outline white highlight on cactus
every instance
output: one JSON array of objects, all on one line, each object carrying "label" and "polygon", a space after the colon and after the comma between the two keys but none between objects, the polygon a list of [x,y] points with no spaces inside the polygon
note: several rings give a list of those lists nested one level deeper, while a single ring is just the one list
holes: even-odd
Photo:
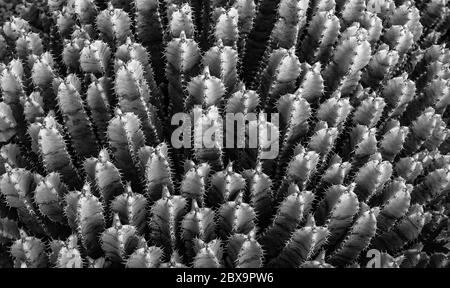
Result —
[{"label": "white highlight on cactus", "polygon": [[172,133],[171,138],[172,147],[176,149],[185,148],[203,149],[204,148],[210,149],[214,148],[221,149],[247,148],[260,149],[260,159],[274,159],[278,156],[279,150],[279,113],[271,113],[269,120],[267,113],[228,113],[222,118],[218,112],[209,110],[205,113],[201,106],[196,105],[191,114],[183,113],[177,113],[172,116],[171,121],[171,125],[179,125]]}]

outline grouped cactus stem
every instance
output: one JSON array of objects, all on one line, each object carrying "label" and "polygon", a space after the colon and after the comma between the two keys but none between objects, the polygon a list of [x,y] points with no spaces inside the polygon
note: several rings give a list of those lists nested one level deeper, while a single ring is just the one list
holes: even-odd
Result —
[{"label": "grouped cactus stem", "polygon": [[315,251],[318,251],[325,242],[328,235],[328,230],[325,226],[317,227],[313,217],[310,215],[304,227],[296,230],[292,235],[289,241],[278,256],[269,263],[269,266],[289,268],[297,268],[314,254]]},{"label": "grouped cactus stem", "polygon": [[158,82],[160,82],[164,71],[162,61],[163,36],[161,28],[161,19],[158,8],[160,0],[134,0],[135,11],[136,33],[138,38],[149,50],[151,57],[151,61],[155,70],[155,77]]},{"label": "grouped cactus stem", "polygon": [[102,74],[109,72],[109,61],[111,56],[111,52],[109,46],[104,42],[100,40],[97,40],[91,43],[92,42],[88,40],[84,40],[83,47],[79,53],[79,58],[80,66],[83,72],[87,73]]},{"label": "grouped cactus stem", "polygon": [[298,41],[300,35],[306,24],[307,18],[307,9],[310,2],[309,0],[294,1],[290,0],[283,0],[279,2],[278,11],[278,19],[275,24],[271,34],[270,41],[272,45],[288,49],[289,48],[296,45]]},{"label": "grouped cactus stem", "polygon": [[162,196],[152,207],[150,212],[151,216],[149,225],[150,227],[150,233],[154,242],[158,247],[162,247],[166,256],[165,258],[172,254],[173,250],[178,247],[180,240],[178,236],[180,229],[180,222],[186,206],[186,199],[178,195],[171,196],[167,187],[163,187]]},{"label": "grouped cactus stem", "polygon": [[273,199],[272,182],[269,176],[263,173],[261,165],[257,164],[256,168],[253,170],[247,170],[243,173],[246,180],[249,193],[250,202],[256,214],[256,218],[255,221],[260,232],[270,224],[271,217],[273,208],[272,205]]},{"label": "grouped cactus stem", "polygon": [[32,236],[28,236],[22,229],[21,232],[20,239],[16,240],[11,247],[11,253],[14,258],[14,266],[18,268],[42,268],[47,266],[48,261],[47,256],[45,252],[45,246],[43,242],[39,239]]},{"label": "grouped cactus stem", "polygon": [[121,170],[132,182],[135,187],[140,184],[139,174],[135,171],[138,166],[138,159],[137,153],[141,147],[145,146],[145,140],[144,133],[141,129],[141,123],[137,115],[130,113],[122,113],[118,108],[115,112],[116,116],[110,120],[107,131],[108,137],[117,168]]},{"label": "grouped cactus stem", "polygon": [[167,44],[166,53],[167,63],[166,72],[166,76],[169,82],[168,91],[171,96],[171,103],[173,106],[173,112],[179,112],[183,110],[183,108],[180,104],[184,103],[185,96],[183,86],[183,84],[187,83],[192,77],[198,73],[198,65],[200,61],[200,53],[198,45],[193,39],[187,38],[186,34],[183,30],[180,34],[179,38],[174,38]]},{"label": "grouped cactus stem", "polygon": [[195,239],[208,242],[208,241],[212,241],[215,237],[215,224],[214,220],[215,216],[215,212],[209,208],[199,208],[196,200],[193,200],[191,206],[191,211],[184,216],[181,225],[181,237],[187,258],[185,261],[189,261],[196,254],[195,249]]},{"label": "grouped cactus stem", "polygon": [[[358,0],[241,0],[225,1],[145,0],[123,1],[66,0],[23,3],[25,10],[1,23],[0,36],[0,267],[35,268],[51,267],[62,268],[225,268],[438,267],[448,267],[448,192],[450,188],[449,124],[450,84],[449,14],[448,1]],[[380,255],[371,260],[370,253],[378,250]],[[183,127],[173,121],[181,115]]]},{"label": "grouped cactus stem", "polygon": [[29,171],[22,168],[12,168],[7,164],[4,165],[6,170],[1,179],[0,186],[0,190],[8,207],[17,209],[17,215],[21,222],[36,235],[42,236],[47,234],[49,232],[40,218],[38,218],[38,212],[32,201],[32,195],[33,190],[36,186],[36,184],[39,180],[40,175],[34,175]]},{"label": "grouped cactus stem", "polygon": [[206,185],[207,177],[209,173],[210,167],[209,165],[205,163],[197,165],[197,166],[192,162],[193,165],[191,167],[187,167],[187,170],[182,180],[180,190],[182,195],[189,199],[195,200],[203,204],[206,189]]},{"label": "grouped cactus stem", "polygon": [[147,206],[148,201],[144,195],[133,192],[129,184],[126,187],[126,191],[114,198],[114,199],[111,203],[111,211],[119,216],[120,222],[125,225],[130,225],[136,227],[138,235],[144,235],[147,230],[147,223],[146,221],[147,213],[145,209]]},{"label": "grouped cactus stem", "polygon": [[64,198],[68,191],[66,186],[62,181],[61,177],[58,173],[52,172],[46,176],[44,181],[39,183],[36,188],[34,192],[35,200],[41,214],[49,218],[51,221],[60,223],[65,225],[66,221],[64,215]]},{"label": "grouped cactus stem", "polygon": [[210,184],[210,188],[206,195],[205,203],[208,207],[212,207],[217,208],[222,204],[228,201],[234,201],[239,196],[239,192],[245,188],[245,181],[243,177],[239,174],[233,171],[232,163],[230,162],[224,171],[220,171],[211,176]]},{"label": "grouped cactus stem", "polygon": [[149,103],[150,95],[150,91],[148,86],[144,77],[144,70],[141,64],[138,60],[131,60],[118,69],[115,80],[115,90],[118,97],[118,105],[123,113],[134,113],[139,117],[142,127],[148,142],[156,145],[159,141],[158,134],[155,124],[156,111],[154,106]]},{"label": "grouped cactus stem", "polygon": [[57,268],[83,268],[85,264],[81,254],[80,249],[78,243],[78,238],[76,235],[72,235],[64,242],[59,240],[54,240],[51,245],[52,247],[52,251],[56,259],[52,261]]},{"label": "grouped cactus stem", "polygon": [[223,253],[223,249],[221,245],[221,241],[217,239],[212,240],[211,242],[207,243],[199,239],[195,239],[195,245],[196,255],[193,261],[193,268],[221,268],[222,266],[221,260]]},{"label": "grouped cactus stem", "polygon": [[208,65],[204,69],[203,74],[193,78],[188,84],[187,89],[189,96],[186,100],[185,106],[187,111],[191,110],[195,105],[199,105],[203,106],[207,108],[214,105],[218,106],[222,106],[220,101],[223,97],[225,93],[225,87],[222,81],[218,78],[211,75]]},{"label": "grouped cactus stem", "polygon": [[317,11],[312,18],[309,24],[307,33],[302,43],[300,56],[302,60],[312,64],[315,61],[319,61],[322,63],[326,63],[331,55],[329,47],[333,45],[337,40],[340,28],[340,23],[338,18],[335,14],[333,10],[326,10],[322,11]]},{"label": "grouped cactus stem", "polygon": [[279,254],[279,253],[288,240],[291,234],[299,224],[304,216],[304,213],[306,201],[304,193],[299,192],[297,186],[297,190],[285,198],[278,208],[277,213],[273,222],[265,231],[261,236],[260,241],[263,247],[265,247],[267,252],[265,256],[266,260],[270,260]]},{"label": "grouped cactus stem", "polygon": [[333,60],[325,67],[324,74],[324,80],[329,92],[330,91],[334,91],[338,86],[348,86],[348,89],[354,90],[354,86],[358,83],[362,73],[361,71],[369,62],[371,54],[371,48],[370,44],[367,40],[367,30],[361,27],[360,26],[359,22],[355,22],[344,31],[333,55]]},{"label": "grouped cactus stem", "polygon": [[295,84],[301,72],[301,68],[299,60],[295,53],[295,47],[290,47],[289,50],[282,48],[273,51],[270,55],[267,62],[267,66],[261,74],[260,82],[261,84],[258,90],[258,92],[261,97],[261,101],[265,106],[265,111],[270,113],[272,108],[273,110],[274,101],[284,94],[292,92],[295,88]]},{"label": "grouped cactus stem", "polygon": [[309,123],[308,121],[311,116],[311,110],[310,105],[306,98],[302,97],[304,95],[302,91],[298,91],[294,94],[288,94],[284,95],[279,99],[278,106],[278,112],[281,114],[282,126],[285,137],[281,152],[281,160],[283,160],[290,155],[292,149],[298,141],[302,139],[302,137],[306,135],[309,130]]},{"label": "grouped cactus stem", "polygon": [[231,234],[246,234],[255,228],[254,219],[257,217],[253,209],[250,205],[246,203],[242,203],[242,194],[239,194],[235,201],[229,201],[221,205],[218,210],[218,218],[217,222],[218,230],[218,237],[223,239],[227,239]]},{"label": "grouped cactus stem", "polygon": [[237,72],[238,60],[238,53],[234,47],[224,45],[221,39],[219,39],[216,46],[211,47],[205,54],[203,57],[203,65],[208,68],[211,75],[216,77],[220,79],[225,87],[227,95],[230,95],[236,91],[238,87],[239,82]]},{"label": "grouped cactus stem", "polygon": [[163,254],[163,252],[160,248],[155,246],[147,247],[146,246],[141,248],[136,249],[128,258],[126,264],[126,268],[152,268],[163,267],[163,263],[161,263],[161,259]]},{"label": "grouped cactus stem", "polygon": [[145,246],[145,240],[141,239],[137,236],[136,229],[134,226],[128,225],[122,225],[119,218],[117,213],[114,218],[112,226],[106,230],[101,234],[101,238],[102,248],[105,253],[105,257],[111,261],[115,263],[121,263],[131,255],[136,249],[141,248],[141,246]]},{"label": "grouped cactus stem", "polygon": [[240,58],[241,62],[242,61],[246,52],[246,45],[248,36],[252,29],[254,24],[254,20],[256,13],[257,1],[251,0],[235,0],[234,3],[234,8],[237,9],[238,15],[238,20],[239,40],[237,45]]},{"label": "grouped cactus stem", "polygon": [[377,217],[377,229],[384,232],[388,231],[396,221],[404,216],[407,212],[409,208],[411,200],[411,195],[412,185],[408,184],[405,184],[404,180],[401,178],[390,183],[389,183],[386,189],[387,198],[379,213]]},{"label": "grouped cactus stem", "polygon": [[84,104],[79,91],[68,79],[65,82],[60,84],[58,90],[58,105],[65,122],[65,126],[70,134],[71,141],[80,158],[88,157],[96,155],[98,153],[97,146],[97,142],[88,117],[84,109]]},{"label": "grouped cactus stem", "polygon": [[230,237],[226,251],[227,251],[228,259],[226,259],[228,265],[232,267],[241,268],[258,268],[262,267],[263,263],[263,251],[261,246],[255,239],[255,233],[256,232],[252,231],[248,234],[234,234]]},{"label": "grouped cactus stem", "polygon": [[118,9],[110,5],[107,9],[100,12],[96,18],[96,26],[99,31],[102,38],[107,42],[113,44],[119,45],[125,42],[127,37],[131,35],[131,20],[127,12],[122,9]]},{"label": "grouped cactus stem", "polygon": [[193,139],[194,145],[194,157],[200,162],[205,162],[209,164],[213,170],[217,171],[222,170],[224,165],[222,157],[223,153],[222,146],[223,148],[223,122],[220,116],[218,107],[213,105],[204,110],[198,106],[194,107],[193,111],[194,117],[193,125],[194,135]]},{"label": "grouped cactus stem", "polygon": [[86,173],[90,179],[92,184],[96,183],[95,184],[95,188],[97,188],[102,201],[104,206],[107,210],[108,215],[111,202],[115,197],[120,195],[124,193],[125,189],[122,181],[120,172],[117,168],[111,161],[108,151],[106,149],[102,149],[98,155],[98,159],[94,158],[85,161],[85,167]]},{"label": "grouped cactus stem", "polygon": [[294,149],[294,155],[288,165],[282,184],[278,190],[276,194],[276,204],[282,201],[288,192],[288,188],[290,183],[294,183],[300,187],[300,189],[305,188],[308,182],[311,178],[316,169],[320,159],[320,155],[316,152],[311,150],[307,150],[303,147],[296,147],[296,152]]},{"label": "grouped cactus stem", "polygon": [[173,184],[171,174],[172,176],[171,168],[169,162],[170,161],[168,153],[167,146],[161,145],[156,147],[155,151],[150,154],[145,168],[145,174],[149,199],[152,201],[154,201],[161,198],[164,189],[168,189],[169,191],[173,191]]},{"label": "grouped cactus stem", "polygon": [[377,217],[379,210],[377,207],[370,210],[368,210],[362,213],[353,225],[349,234],[343,241],[341,246],[330,256],[330,263],[334,265],[341,265],[350,264],[355,261],[359,254],[369,246],[370,240],[374,237],[376,233],[377,223]]},{"label": "grouped cactus stem", "polygon": [[66,143],[62,135],[61,127],[57,122],[53,115],[47,115],[44,120],[44,122],[39,128],[37,135],[38,148],[44,164],[45,168],[48,172],[55,172],[60,173],[63,178],[65,183],[71,188],[79,188],[81,181],[81,179],[77,170],[74,166],[72,158],[68,152]]},{"label": "grouped cactus stem", "polygon": [[409,242],[417,238],[430,215],[423,211],[423,207],[419,205],[411,206],[406,216],[399,221],[397,225],[387,232],[380,235],[374,239],[374,243],[382,247],[388,251],[394,251],[401,248]]},{"label": "grouped cactus stem", "polygon": [[66,195],[66,204],[65,213],[73,230],[78,234],[89,256],[95,259],[101,255],[100,234],[103,232],[105,223],[104,210],[100,201],[96,196],[92,194],[89,184],[85,184],[81,191],[73,191]]}]

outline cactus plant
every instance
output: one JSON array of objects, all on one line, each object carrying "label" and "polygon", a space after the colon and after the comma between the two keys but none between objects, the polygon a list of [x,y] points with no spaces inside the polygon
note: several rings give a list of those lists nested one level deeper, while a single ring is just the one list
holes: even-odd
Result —
[{"label": "cactus plant", "polygon": [[[450,12],[448,1],[298,0],[167,1],[159,0],[113,1],[77,0],[41,1],[35,1],[37,15],[30,15],[22,5],[23,13],[0,19],[0,267],[119,268],[193,267],[198,268],[288,268],[371,267],[368,251],[379,250],[381,267],[449,267],[450,235],[448,223],[450,215],[450,48]],[[173,119],[182,112],[182,134]],[[277,147],[273,158],[267,158],[272,147]],[[188,137],[182,141],[173,135]]]}]

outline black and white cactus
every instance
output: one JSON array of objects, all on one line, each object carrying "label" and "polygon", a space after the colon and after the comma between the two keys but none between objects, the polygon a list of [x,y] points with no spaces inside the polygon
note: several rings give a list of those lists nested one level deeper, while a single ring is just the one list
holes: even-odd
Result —
[{"label": "black and white cactus", "polygon": [[[0,47],[0,267],[120,267],[141,268],[164,267],[227,267],[248,268],[271,267],[367,267],[369,249],[380,251],[380,267],[447,267],[450,248],[450,121],[450,31],[450,8],[447,0],[234,0],[223,1],[153,0],[116,1],[70,0],[36,2],[39,19],[51,24],[45,27],[26,13],[9,18],[2,24]],[[223,131],[213,137],[212,147],[173,147],[171,140],[175,129],[170,117],[183,111],[194,126],[189,128],[190,144],[200,141],[197,131]],[[236,140],[270,132],[273,138],[250,147]],[[246,129],[228,125],[230,120],[220,121],[228,113],[242,113]],[[266,118],[252,119],[249,115],[256,113],[279,113],[277,126]],[[276,159],[263,157],[272,141],[280,143]],[[232,149],[218,145],[225,142],[235,144]]]}]

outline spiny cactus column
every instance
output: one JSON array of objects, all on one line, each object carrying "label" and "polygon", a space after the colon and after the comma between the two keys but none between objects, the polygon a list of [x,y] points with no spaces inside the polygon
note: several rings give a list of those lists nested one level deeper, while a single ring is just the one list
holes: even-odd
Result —
[{"label": "spiny cactus column", "polygon": [[[449,267],[450,139],[449,125],[450,83],[450,11],[447,0],[404,1],[384,0],[251,0],[211,1],[145,0],[125,1],[63,0],[36,2],[37,15],[14,15],[0,24],[0,267],[141,268],[171,267],[232,268],[366,267],[371,265],[367,251],[380,251],[380,267]],[[183,146],[172,142],[173,131],[180,125]],[[172,116],[181,112],[183,123],[172,124]]]}]

